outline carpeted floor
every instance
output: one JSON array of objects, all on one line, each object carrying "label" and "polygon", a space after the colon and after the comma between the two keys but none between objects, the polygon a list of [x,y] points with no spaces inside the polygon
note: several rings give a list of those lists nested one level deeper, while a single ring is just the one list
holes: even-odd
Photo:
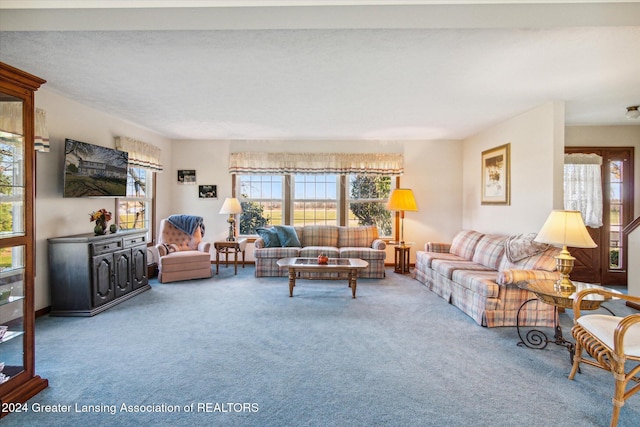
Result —
[{"label": "carpeted floor", "polygon": [[[211,279],[168,284],[152,283],[153,289],[92,318],[40,317],[36,323],[36,373],[49,380],[51,386],[29,401],[27,413],[15,413],[1,420],[3,426],[127,426],[131,425],[186,426],[604,426],[609,424],[613,386],[611,374],[586,366],[573,382],[566,379],[570,369],[567,350],[552,344],[543,351],[517,346],[516,328],[483,328],[410,277],[387,272],[386,280],[359,279],[358,298],[353,300],[345,281],[298,281],[293,298],[289,298],[286,278],[254,278],[254,267],[247,267],[234,276],[232,268],[222,268],[220,275]],[[633,396],[622,409],[620,427],[640,425],[640,396]],[[608,306],[621,315],[630,309],[616,301]],[[563,313],[562,320],[568,335],[570,318]],[[71,410],[67,413],[47,412],[56,410]]]}]

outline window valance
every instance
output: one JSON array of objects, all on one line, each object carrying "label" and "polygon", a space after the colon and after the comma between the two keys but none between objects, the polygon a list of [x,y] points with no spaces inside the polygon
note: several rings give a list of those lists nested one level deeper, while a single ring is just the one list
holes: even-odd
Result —
[{"label": "window valance", "polygon": [[571,154],[565,154],[564,163],[564,208],[568,210],[577,210],[581,212],[584,223],[589,227],[597,228],[602,226],[603,206],[603,200],[601,178],[601,173],[602,157],[596,154],[573,153]]},{"label": "window valance", "polygon": [[[2,102],[0,105],[0,130],[9,133],[16,135],[23,135],[23,102]],[[35,112],[35,118],[34,147],[36,151],[49,152],[49,135],[46,120],[46,111],[36,107]]]},{"label": "window valance", "polygon": [[403,164],[403,155],[396,153],[282,153],[260,152],[242,152],[238,153],[230,153],[229,166],[229,172],[233,174],[354,174],[379,175],[402,175],[404,171]]},{"label": "window valance", "polygon": [[23,135],[23,102],[0,102],[0,130],[16,135]]},{"label": "window valance", "polygon": [[128,152],[129,156],[129,166],[140,167],[159,172],[163,170],[163,167],[161,163],[161,149],[153,145],[126,137],[115,137],[116,147],[119,150]]},{"label": "window valance", "polygon": [[47,126],[46,115],[46,111],[38,108],[35,108],[35,121],[34,146],[36,151],[45,152],[50,152],[49,134]]},{"label": "window valance", "polygon": [[583,164],[602,165],[602,161],[603,161],[602,157],[596,154],[578,153],[573,153],[569,154],[564,154],[564,164]]}]

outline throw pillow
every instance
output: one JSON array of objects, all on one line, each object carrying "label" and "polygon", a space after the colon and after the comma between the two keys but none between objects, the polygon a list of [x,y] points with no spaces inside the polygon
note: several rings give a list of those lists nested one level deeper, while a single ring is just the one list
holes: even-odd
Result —
[{"label": "throw pillow", "polygon": [[277,225],[273,227],[276,229],[282,248],[283,247],[300,247],[302,246],[299,240],[296,232],[294,226]]},{"label": "throw pillow", "polygon": [[258,227],[256,230],[257,234],[262,238],[265,244],[265,248],[276,247],[281,247],[281,243],[279,239],[278,234],[275,228],[271,228]]}]

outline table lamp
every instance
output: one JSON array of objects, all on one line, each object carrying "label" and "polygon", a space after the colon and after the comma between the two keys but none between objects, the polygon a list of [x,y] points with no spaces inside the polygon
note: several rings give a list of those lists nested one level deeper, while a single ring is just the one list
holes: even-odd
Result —
[{"label": "table lamp", "polygon": [[219,213],[222,214],[228,214],[229,216],[227,220],[229,224],[229,234],[226,240],[230,242],[235,241],[235,215],[243,212],[241,204],[237,198],[226,198],[222,207]]},{"label": "table lamp", "polygon": [[396,211],[400,213],[401,229],[401,237],[400,245],[404,247],[404,211],[418,211],[416,202],[412,190],[403,188],[395,188],[392,192],[387,203],[386,208],[392,211]]},{"label": "table lamp", "polygon": [[584,223],[580,211],[553,210],[550,214],[534,241],[562,247],[560,254],[555,257],[557,270],[561,273],[561,277],[556,283],[556,289],[562,293],[572,294],[576,289],[574,284],[569,280],[569,275],[573,268],[575,259],[569,252],[567,248],[569,246],[579,248],[594,248],[598,246],[592,239]]}]

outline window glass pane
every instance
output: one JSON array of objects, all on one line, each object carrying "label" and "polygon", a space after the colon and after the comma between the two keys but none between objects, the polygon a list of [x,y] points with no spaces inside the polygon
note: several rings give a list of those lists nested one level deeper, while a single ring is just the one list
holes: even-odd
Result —
[{"label": "window glass pane", "polygon": [[8,327],[0,345],[0,362],[4,362],[5,366],[4,374],[10,377],[24,370],[24,340],[19,338],[24,335],[24,302],[25,294],[24,290],[25,270],[25,246],[4,247],[0,249],[0,296],[0,324]]},{"label": "window glass pane", "polygon": [[283,223],[283,176],[259,175],[237,175],[237,181],[239,198],[244,212],[240,215],[239,228],[240,235],[249,235],[256,234],[255,229],[258,227],[262,227],[270,225],[279,225]]},{"label": "window glass pane", "polygon": [[351,175],[349,178],[349,213],[348,217],[349,225],[377,225],[379,236],[392,236],[392,213],[386,209],[386,203],[390,194],[391,188],[391,177],[387,176]]},{"label": "window glass pane", "polygon": [[609,242],[609,265],[610,269],[622,269],[622,229],[623,207],[622,200],[623,178],[623,170],[624,162],[617,160],[609,162],[610,207],[609,212],[610,219]]},{"label": "window glass pane", "polygon": [[339,177],[336,175],[325,175],[321,174],[307,175],[298,174],[294,176],[293,224],[299,226],[316,224],[317,225],[338,225],[338,202],[337,198]]},{"label": "window glass pane", "polygon": [[7,236],[24,235],[25,228],[24,219],[25,178],[23,173],[24,153],[24,141],[22,136],[0,131],[0,237]]},{"label": "window glass pane", "polygon": [[153,173],[143,168],[129,167],[127,177],[127,197],[118,199],[118,226],[120,230],[141,229],[148,229],[151,233],[151,224],[153,200],[151,196],[152,195]]}]

